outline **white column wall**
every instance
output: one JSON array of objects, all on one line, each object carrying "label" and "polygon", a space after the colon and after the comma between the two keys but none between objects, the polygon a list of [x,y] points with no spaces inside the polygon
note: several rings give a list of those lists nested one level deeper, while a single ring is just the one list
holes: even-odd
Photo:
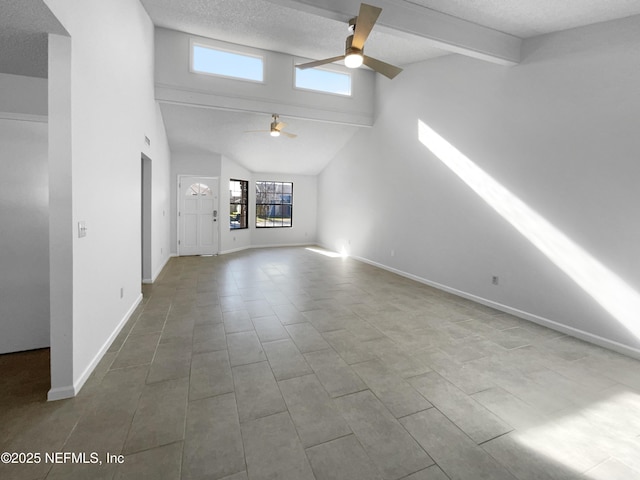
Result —
[{"label": "white column wall", "polygon": [[[52,70],[52,66],[63,62],[64,54],[50,49],[50,102],[64,103],[59,97],[66,98],[70,108],[60,105],[51,113],[50,132],[54,131],[50,153],[52,164],[52,180],[51,253],[62,252],[52,264],[52,344],[52,388],[49,399],[75,395],[141,299],[141,152],[152,159],[154,176],[154,206],[167,206],[169,155],[164,129],[154,97],[154,27],[143,7],[137,2],[122,0],[103,2],[96,0],[70,3],[63,0],[46,0],[47,5],[69,34],[68,72]],[[155,250],[168,243],[168,230],[163,232],[157,207],[153,231],[160,236],[151,242]],[[88,230],[87,237],[77,238],[77,223],[85,220]],[[154,252],[154,266],[163,264],[162,256]],[[145,136],[151,139],[151,147],[145,143]]]}]

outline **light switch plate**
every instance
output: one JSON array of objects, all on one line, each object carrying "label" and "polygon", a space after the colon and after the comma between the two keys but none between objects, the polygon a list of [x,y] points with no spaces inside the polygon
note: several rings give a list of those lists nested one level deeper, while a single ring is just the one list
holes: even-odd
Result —
[{"label": "light switch plate", "polygon": [[78,223],[78,237],[81,238],[86,236],[87,234],[87,230],[86,223],[85,221],[81,221],[79,222]]}]

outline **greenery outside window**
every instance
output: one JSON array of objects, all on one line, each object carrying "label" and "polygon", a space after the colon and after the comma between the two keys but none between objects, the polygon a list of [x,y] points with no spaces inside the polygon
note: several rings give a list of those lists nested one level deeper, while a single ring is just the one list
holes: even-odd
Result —
[{"label": "greenery outside window", "polygon": [[293,182],[256,181],[256,228],[269,228],[292,227],[293,192]]},{"label": "greenery outside window", "polygon": [[230,194],[230,229],[244,229],[248,228],[248,181],[242,180],[231,179],[229,184]]}]

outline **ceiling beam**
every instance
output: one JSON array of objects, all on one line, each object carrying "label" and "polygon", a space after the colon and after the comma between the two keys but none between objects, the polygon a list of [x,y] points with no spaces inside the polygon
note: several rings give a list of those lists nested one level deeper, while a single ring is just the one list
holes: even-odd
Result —
[{"label": "ceiling beam", "polygon": [[[383,11],[375,27],[397,35],[407,34],[419,36],[432,42],[433,46],[447,51],[503,65],[514,65],[520,62],[522,40],[517,37],[448,15],[405,0],[367,0],[366,3],[381,7]],[[267,0],[272,3],[335,20],[346,22],[358,13],[361,1],[357,0]]]},{"label": "ceiling beam", "polygon": [[209,109],[249,113],[261,113],[269,116],[276,112],[284,117],[306,119],[320,122],[360,127],[371,127],[374,122],[373,115],[369,113],[343,111],[318,108],[274,99],[243,98],[239,96],[235,97],[186,89],[176,88],[169,85],[155,84],[155,99],[162,104],[170,104]]}]

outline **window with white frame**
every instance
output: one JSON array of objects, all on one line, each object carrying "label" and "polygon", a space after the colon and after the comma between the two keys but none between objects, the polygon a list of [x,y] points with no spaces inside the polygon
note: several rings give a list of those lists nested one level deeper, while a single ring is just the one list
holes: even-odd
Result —
[{"label": "window with white frame", "polygon": [[259,82],[262,82],[264,78],[264,64],[263,57],[230,51],[194,43],[192,43],[191,62],[191,68],[193,72],[241,79]]},{"label": "window with white frame", "polygon": [[305,69],[295,68],[295,84],[296,88],[346,96],[351,96],[351,73],[341,72],[324,68],[311,68]]}]

